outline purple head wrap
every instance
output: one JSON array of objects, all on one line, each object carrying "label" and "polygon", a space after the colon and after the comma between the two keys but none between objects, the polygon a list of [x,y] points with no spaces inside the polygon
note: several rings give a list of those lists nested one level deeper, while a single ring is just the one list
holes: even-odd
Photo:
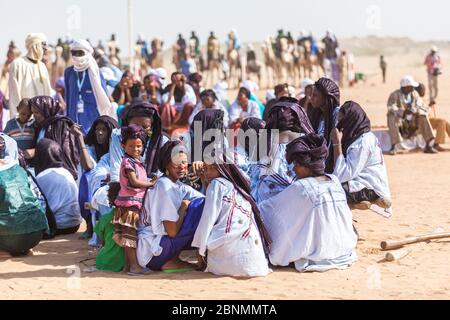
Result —
[{"label": "purple head wrap", "polygon": [[325,161],[328,155],[328,151],[325,140],[322,136],[312,133],[296,139],[291,142],[287,147],[286,158],[289,164],[295,161],[302,166],[306,167],[312,170],[313,174],[316,176],[320,176],[325,174]]}]

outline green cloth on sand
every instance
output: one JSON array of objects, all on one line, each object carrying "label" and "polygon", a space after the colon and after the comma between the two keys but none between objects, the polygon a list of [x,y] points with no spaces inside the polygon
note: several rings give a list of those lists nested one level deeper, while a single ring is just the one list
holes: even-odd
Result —
[{"label": "green cloth on sand", "polygon": [[103,242],[103,246],[99,252],[96,258],[96,268],[99,270],[103,270],[117,272],[121,272],[125,265],[125,257],[123,248],[117,245],[115,241],[112,239],[114,232],[114,225],[111,223],[113,218],[114,210],[112,212],[101,217],[101,218],[96,225],[94,230],[96,234],[100,237]]}]

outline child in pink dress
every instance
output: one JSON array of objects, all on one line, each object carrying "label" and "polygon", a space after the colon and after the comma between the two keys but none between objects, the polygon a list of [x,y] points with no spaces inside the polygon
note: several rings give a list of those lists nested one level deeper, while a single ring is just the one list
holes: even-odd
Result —
[{"label": "child in pink dress", "polygon": [[140,214],[145,193],[147,188],[155,185],[155,180],[148,182],[145,167],[141,160],[141,156],[145,139],[145,133],[142,127],[135,125],[122,128],[122,145],[125,151],[120,170],[120,191],[118,196],[115,201],[116,208],[112,222],[115,227],[113,239],[117,244],[124,248],[126,261],[124,271],[132,275],[142,274],[144,271],[138,264],[136,255],[137,241],[137,230],[140,218]]}]

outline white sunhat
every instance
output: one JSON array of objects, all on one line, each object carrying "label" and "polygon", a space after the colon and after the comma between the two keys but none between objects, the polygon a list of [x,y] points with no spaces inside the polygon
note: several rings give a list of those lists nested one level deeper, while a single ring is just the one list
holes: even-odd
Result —
[{"label": "white sunhat", "polygon": [[432,52],[438,52],[438,50],[437,46],[432,46],[431,49]]},{"label": "white sunhat", "polygon": [[401,79],[400,85],[402,88],[411,86],[414,87],[418,87],[419,85],[419,83],[417,81],[416,82],[412,76],[406,76]]}]

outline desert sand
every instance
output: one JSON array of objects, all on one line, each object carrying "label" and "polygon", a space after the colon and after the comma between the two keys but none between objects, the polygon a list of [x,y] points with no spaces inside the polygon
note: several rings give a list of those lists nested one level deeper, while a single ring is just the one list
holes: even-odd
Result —
[{"label": "desert sand", "polygon": [[[176,274],[155,273],[144,277],[136,278],[105,272],[87,272],[96,260],[80,261],[95,257],[95,252],[84,241],[78,240],[78,234],[43,242],[33,249],[33,255],[14,259],[5,253],[0,253],[0,299],[261,299],[450,299],[450,239],[410,245],[411,253],[398,262],[384,262],[385,253],[380,250],[380,241],[388,239],[399,239],[409,236],[429,233],[439,228],[450,232],[450,151],[436,155],[413,153],[385,157],[388,169],[395,213],[391,219],[386,219],[371,212],[354,212],[355,225],[361,237],[357,249],[359,261],[344,271],[331,271],[324,273],[301,274],[290,268],[275,268],[273,273],[267,277],[247,280],[215,276],[199,272]],[[388,69],[388,84],[382,84],[378,66],[378,56],[356,56],[357,69],[368,74],[366,83],[358,83],[354,88],[342,88],[342,102],[350,99],[359,102],[368,113],[374,126],[384,126],[386,122],[386,103],[389,93],[398,87],[400,78],[409,73],[422,82],[427,80],[423,62],[426,49],[387,55]],[[440,79],[440,91],[438,115],[450,120],[450,78],[449,66],[450,51],[441,52],[444,63],[444,74]],[[262,90],[259,95],[262,100],[265,94]]]}]

